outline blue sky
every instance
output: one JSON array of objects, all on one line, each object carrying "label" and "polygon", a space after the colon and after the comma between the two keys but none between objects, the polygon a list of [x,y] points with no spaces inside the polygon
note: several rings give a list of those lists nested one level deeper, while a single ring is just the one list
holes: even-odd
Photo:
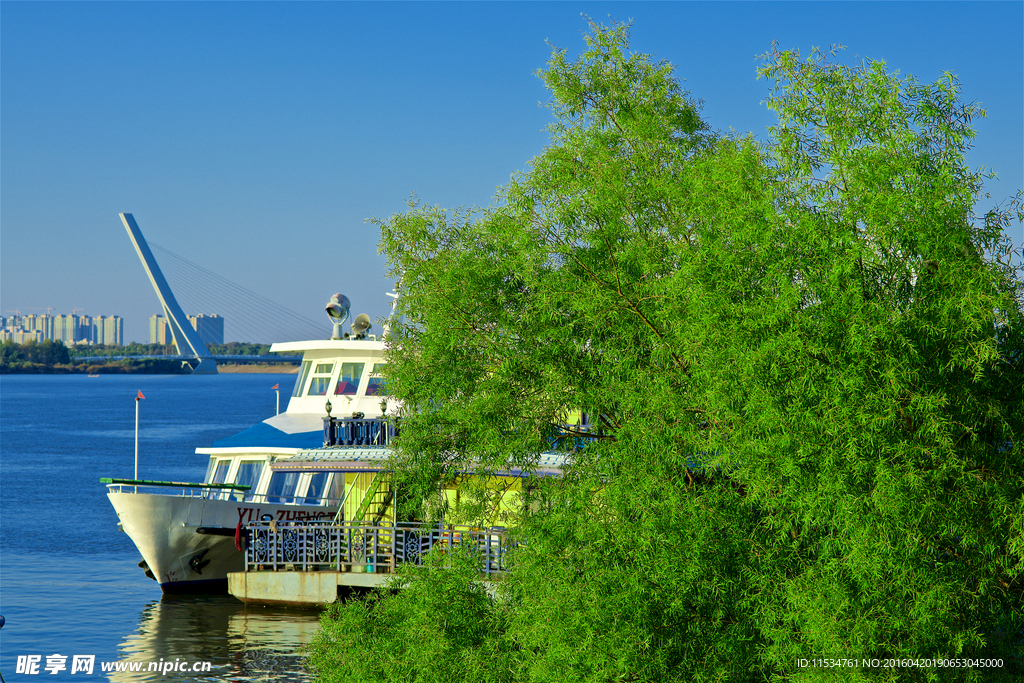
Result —
[{"label": "blue sky", "polygon": [[[952,70],[962,80],[964,100],[981,102],[990,117],[980,121],[970,164],[995,168],[1000,177],[985,186],[996,202],[1024,187],[1024,2],[557,3],[186,3],[36,3],[0,2],[0,311],[72,313],[123,316],[126,340],[148,341],[148,318],[160,309],[117,214],[132,211],[148,240],[306,317],[326,322],[322,307],[335,290],[349,295],[354,311],[386,315],[384,260],[377,252],[378,230],[365,219],[395,214],[414,192],[423,203],[452,207],[488,204],[498,186],[542,151],[547,141],[547,94],[534,72],[545,65],[552,44],[574,54],[582,50],[583,14],[602,21],[633,19],[632,47],[670,61],[714,128],[752,133],[762,140],[774,119],[761,103],[768,87],[754,72],[772,42],[807,53],[812,46],[845,45],[844,62],[868,57],[929,82]],[[261,311],[199,310],[224,315],[230,340],[233,316],[259,320]],[[1018,247],[1024,242],[1019,223],[1009,231]],[[282,335],[267,325],[267,342]]]}]

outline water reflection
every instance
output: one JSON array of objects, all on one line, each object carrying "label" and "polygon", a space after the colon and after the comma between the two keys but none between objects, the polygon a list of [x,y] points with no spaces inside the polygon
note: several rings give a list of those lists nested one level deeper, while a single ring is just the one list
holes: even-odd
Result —
[{"label": "water reflection", "polygon": [[[106,674],[115,683],[163,680],[188,681],[283,681],[299,683],[311,680],[303,666],[302,648],[311,641],[318,627],[318,612],[248,607],[229,596],[165,596],[146,605],[142,611],[137,632],[128,635],[118,647],[121,662],[141,662],[143,670],[114,672]],[[146,670],[150,662],[167,662],[212,662],[211,670],[207,674],[173,670],[166,674]]]}]

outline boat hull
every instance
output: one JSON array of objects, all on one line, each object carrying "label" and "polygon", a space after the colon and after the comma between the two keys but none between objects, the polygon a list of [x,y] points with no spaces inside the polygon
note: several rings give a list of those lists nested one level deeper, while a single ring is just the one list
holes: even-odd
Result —
[{"label": "boat hull", "polygon": [[274,520],[285,521],[332,518],[337,508],[251,502],[240,500],[111,491],[107,495],[118,516],[121,528],[134,543],[153,576],[165,593],[227,593],[227,573],[244,571],[244,554],[236,546],[234,533],[237,525],[259,520],[268,513]]}]

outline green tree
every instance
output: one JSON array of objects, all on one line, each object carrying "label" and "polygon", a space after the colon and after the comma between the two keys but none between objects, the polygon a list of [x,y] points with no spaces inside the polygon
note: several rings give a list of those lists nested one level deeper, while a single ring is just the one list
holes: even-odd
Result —
[{"label": "green tree", "polygon": [[23,360],[24,356],[21,345],[16,343],[12,339],[7,339],[0,344],[0,363],[7,364]]},{"label": "green tree", "polygon": [[23,360],[44,365],[66,364],[70,362],[69,350],[61,341],[45,340],[41,342],[30,340],[22,344],[18,344],[10,340],[3,342],[0,360],[5,363]]},{"label": "green tree", "polygon": [[476,558],[464,551],[449,554],[431,553],[422,567],[404,566],[400,578],[405,585],[400,595],[382,591],[365,600],[352,600],[331,605],[323,620],[324,626],[313,641],[309,663],[324,683],[346,683],[392,680],[445,683],[453,681],[477,681],[481,683],[511,682],[515,680],[515,670],[509,657],[510,644],[502,637],[506,630],[507,607],[494,601],[477,579]]},{"label": "green tree", "polygon": [[46,340],[40,345],[39,354],[40,362],[50,365],[59,364],[69,364],[70,358],[68,349],[62,342],[50,340]]},{"label": "green tree", "polygon": [[[978,107],[963,104],[951,75],[931,85],[893,75],[879,62],[844,67],[829,54],[770,51],[759,73],[773,85],[767,104],[780,119],[767,142],[711,132],[666,63],[628,52],[628,26],[592,26],[585,52],[573,62],[557,50],[542,75],[552,94],[552,144],[501,192],[494,207],[471,215],[418,207],[382,222],[382,248],[401,281],[403,324],[391,329],[388,385],[407,411],[396,459],[406,487],[425,494],[460,471],[530,466],[563,435],[569,409],[586,408],[602,428],[560,480],[537,480],[517,532],[529,541],[497,591],[503,618],[475,636],[522,681],[821,680],[982,680],[991,669],[799,669],[797,658],[848,656],[854,658],[993,656],[1019,668],[1024,628],[1024,515],[1022,286],[1003,231],[1020,201],[975,217],[983,176],[964,165]],[[346,641],[333,666],[385,661],[392,645],[412,642],[404,625],[459,617],[463,608],[423,602],[413,588],[344,612],[352,629],[376,610],[410,615],[375,640]],[[365,664],[361,680],[389,680],[388,667]],[[402,670],[401,680],[431,680],[425,665]],[[321,640],[314,650],[322,659],[331,641]]]},{"label": "green tree", "polygon": [[266,344],[236,342],[232,341],[221,345],[206,345],[210,352],[216,355],[269,355],[270,345]]}]

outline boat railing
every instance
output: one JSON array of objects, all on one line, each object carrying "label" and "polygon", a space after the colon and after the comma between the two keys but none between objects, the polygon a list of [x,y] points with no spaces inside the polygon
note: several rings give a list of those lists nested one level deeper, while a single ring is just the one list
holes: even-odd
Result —
[{"label": "boat railing", "polygon": [[268,504],[323,507],[333,516],[342,499],[317,496],[270,494],[255,494],[251,492],[252,487],[247,485],[178,482],[109,478],[101,478],[101,483],[107,484],[108,491],[122,493],[147,493],[170,496]]},{"label": "boat railing", "polygon": [[369,418],[343,418],[323,417],[324,447],[386,447],[399,432],[396,419]]},{"label": "boat railing", "polygon": [[101,478],[100,482],[106,484],[109,491],[114,492],[130,492],[135,493],[140,491],[158,493],[164,495],[179,495],[174,489],[180,490],[180,496],[184,497],[205,498],[219,498],[241,500],[252,495],[247,493],[252,489],[249,485],[181,482],[114,478]]},{"label": "boat railing", "polygon": [[360,573],[394,573],[399,565],[405,563],[422,564],[425,554],[435,548],[471,550],[478,559],[480,571],[487,576],[505,571],[505,553],[519,543],[510,539],[508,530],[503,527],[484,528],[461,525],[398,523],[338,522],[325,520],[319,521],[276,522],[264,521],[247,524],[246,571],[330,571]]}]

